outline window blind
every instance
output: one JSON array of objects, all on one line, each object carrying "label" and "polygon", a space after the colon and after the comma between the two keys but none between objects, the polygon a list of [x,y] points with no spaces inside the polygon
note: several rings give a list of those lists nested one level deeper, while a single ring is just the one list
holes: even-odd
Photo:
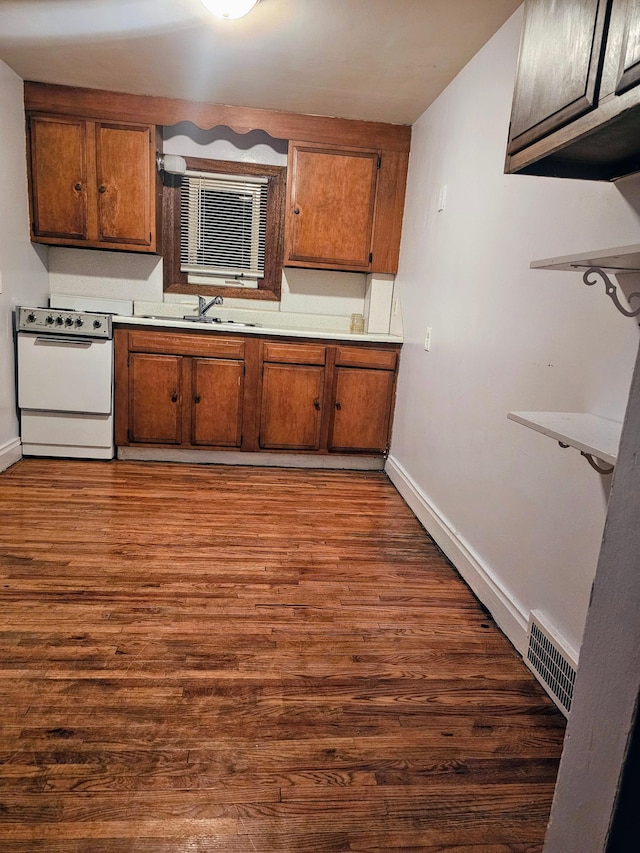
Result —
[{"label": "window blind", "polygon": [[188,172],[182,177],[181,200],[181,270],[191,275],[258,279],[264,276],[267,199],[268,178],[209,173]]}]

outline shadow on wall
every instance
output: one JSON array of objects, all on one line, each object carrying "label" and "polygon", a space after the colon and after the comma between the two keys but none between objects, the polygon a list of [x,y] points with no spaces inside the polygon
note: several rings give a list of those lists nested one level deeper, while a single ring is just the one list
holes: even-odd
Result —
[{"label": "shadow on wall", "polygon": [[634,211],[640,215],[640,173],[637,173],[621,179],[613,184],[623,197],[627,203]]},{"label": "shadow on wall", "polygon": [[[613,183],[626,202],[636,213],[640,218],[640,173],[636,173]],[[640,308],[640,271],[626,274],[620,274],[615,277],[619,285],[620,289],[626,298],[630,309],[633,310]]]},{"label": "shadow on wall", "polygon": [[169,140],[176,136],[185,136],[191,139],[198,146],[205,147],[217,142],[228,143],[240,151],[247,151],[257,146],[262,145],[270,147],[277,153],[286,157],[288,150],[288,141],[272,137],[264,131],[258,130],[250,131],[244,134],[234,132],[230,127],[221,126],[204,130],[187,121],[171,126],[166,126],[163,130],[163,136],[165,141]]}]

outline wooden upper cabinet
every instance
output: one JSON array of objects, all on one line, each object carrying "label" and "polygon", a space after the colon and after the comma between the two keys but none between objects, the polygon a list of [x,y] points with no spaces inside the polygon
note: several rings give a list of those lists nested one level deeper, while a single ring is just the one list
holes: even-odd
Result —
[{"label": "wooden upper cabinet", "polygon": [[370,265],[378,165],[378,151],[355,150],[336,147],[322,147],[292,143],[289,152],[289,191],[287,215],[286,263],[293,265],[368,270]]},{"label": "wooden upper cabinet", "polygon": [[154,126],[99,122],[78,118],[35,114],[30,116],[30,194],[33,241],[51,244],[155,252],[157,248],[157,216],[159,210],[155,168],[156,132]]},{"label": "wooden upper cabinet", "polygon": [[151,243],[155,224],[152,220],[155,176],[154,164],[149,163],[150,150],[155,156],[155,147],[150,127],[132,127],[127,125],[96,123],[95,135],[97,184],[97,239],[102,242],[148,247]]},{"label": "wooden upper cabinet", "polygon": [[513,105],[508,153],[513,153],[561,127],[577,117],[593,109],[597,101],[597,87],[601,58],[607,8],[607,0],[572,0],[566,3],[555,0],[527,0]]},{"label": "wooden upper cabinet", "polygon": [[34,237],[55,237],[82,240],[87,239],[87,164],[85,122],[81,120],[38,116],[32,118],[30,128],[31,158],[32,228]]},{"label": "wooden upper cabinet", "polygon": [[505,172],[598,180],[612,180],[640,170],[640,0],[526,0],[524,24],[514,97]]},{"label": "wooden upper cabinet", "polygon": [[624,13],[624,23],[621,28],[622,36],[619,54],[618,72],[615,92],[619,95],[640,83],[640,3],[636,0],[619,0],[614,6],[613,15],[619,7]]},{"label": "wooden upper cabinet", "polygon": [[292,142],[289,146],[285,243],[285,265],[303,267],[393,274],[397,272],[408,163],[408,152],[352,148]]}]

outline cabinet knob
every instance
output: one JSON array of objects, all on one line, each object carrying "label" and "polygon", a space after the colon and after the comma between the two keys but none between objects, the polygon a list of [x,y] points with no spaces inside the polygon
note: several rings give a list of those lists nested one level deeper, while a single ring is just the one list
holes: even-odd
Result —
[{"label": "cabinet knob", "polygon": [[321,408],[319,398],[316,398],[313,404],[315,409],[319,411]]},{"label": "cabinet knob", "polygon": [[201,400],[201,396],[198,394],[197,393],[194,397],[194,401],[196,404],[200,403]]},{"label": "cabinet knob", "polygon": [[335,407],[337,411],[341,410],[341,403],[338,401],[335,402]]},{"label": "cabinet knob", "polygon": [[105,193],[106,191],[106,187],[105,185],[101,185],[98,189],[99,193]]},{"label": "cabinet knob", "polygon": [[79,182],[78,182],[74,184],[74,190],[79,192],[80,191],[82,190],[82,184]]},{"label": "cabinet knob", "polygon": [[171,395],[171,400],[173,403],[177,402],[178,398],[178,395],[176,391],[173,391]]},{"label": "cabinet knob", "polygon": [[295,215],[299,215],[300,214],[300,210],[299,207],[296,206],[293,211]]}]

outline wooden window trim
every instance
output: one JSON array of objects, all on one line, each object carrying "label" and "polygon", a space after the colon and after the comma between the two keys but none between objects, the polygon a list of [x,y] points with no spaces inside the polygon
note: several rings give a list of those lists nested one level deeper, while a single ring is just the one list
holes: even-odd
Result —
[{"label": "wooden window trim", "polygon": [[164,291],[169,292],[210,296],[220,295],[229,298],[255,299],[279,301],[281,297],[281,284],[284,253],[285,206],[286,194],[286,167],[230,161],[223,161],[186,157],[187,169],[232,174],[262,175],[270,178],[267,205],[265,268],[264,278],[258,280],[258,289],[253,289],[191,284],[187,280],[187,274],[180,271],[180,190],[181,182],[179,177],[165,174],[163,178],[163,231],[162,238]]}]

